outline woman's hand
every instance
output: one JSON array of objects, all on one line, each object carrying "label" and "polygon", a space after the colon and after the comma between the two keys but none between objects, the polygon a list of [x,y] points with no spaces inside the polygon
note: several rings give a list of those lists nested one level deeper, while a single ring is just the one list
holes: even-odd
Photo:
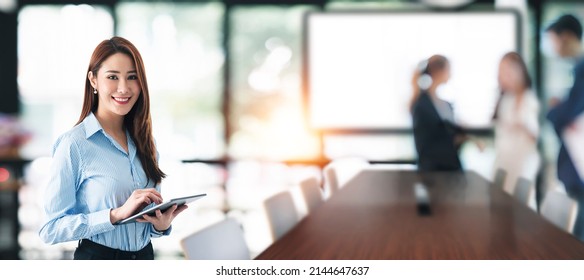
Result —
[{"label": "woman's hand", "polygon": [[161,232],[166,231],[170,226],[174,218],[183,211],[189,207],[186,205],[177,206],[176,204],[167,209],[163,214],[159,209],[155,211],[155,216],[143,215],[142,218],[137,219],[138,222],[149,222],[153,225],[155,230]]},{"label": "woman's hand", "polygon": [[121,207],[110,210],[110,221],[113,225],[116,222],[129,217],[133,214],[142,209],[148,205],[152,203],[159,204],[163,202],[163,200],[160,194],[156,189],[152,188],[145,189],[141,189],[135,190],[127,200]]}]

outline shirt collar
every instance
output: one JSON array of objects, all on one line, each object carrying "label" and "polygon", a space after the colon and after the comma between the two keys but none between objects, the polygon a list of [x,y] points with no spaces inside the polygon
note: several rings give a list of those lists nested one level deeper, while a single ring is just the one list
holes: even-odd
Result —
[{"label": "shirt collar", "polygon": [[94,112],[90,112],[90,114],[84,119],[82,123],[83,123],[85,129],[86,139],[90,138],[93,135],[99,131],[103,129],[101,125],[93,113]]},{"label": "shirt collar", "polygon": [[[82,122],[85,128],[86,139],[89,139],[91,136],[100,131],[105,134],[101,125],[93,113],[91,112]],[[128,141],[128,152],[132,160],[136,155],[137,149],[128,131],[126,129],[126,133]],[[112,141],[114,140],[109,139]]]}]

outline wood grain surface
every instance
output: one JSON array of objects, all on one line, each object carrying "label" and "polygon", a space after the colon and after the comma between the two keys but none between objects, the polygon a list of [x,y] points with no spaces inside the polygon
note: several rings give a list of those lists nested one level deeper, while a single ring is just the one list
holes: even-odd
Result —
[{"label": "wood grain surface", "polygon": [[[347,185],[312,213],[299,222],[294,228],[259,255],[257,259],[407,259],[584,259],[584,244],[571,235],[554,226],[532,210],[516,201],[500,189],[492,187],[489,182],[474,172],[446,173],[420,173],[413,171],[365,170],[352,179]],[[430,199],[430,215],[420,215],[413,187],[418,183],[423,184],[428,191]]]}]

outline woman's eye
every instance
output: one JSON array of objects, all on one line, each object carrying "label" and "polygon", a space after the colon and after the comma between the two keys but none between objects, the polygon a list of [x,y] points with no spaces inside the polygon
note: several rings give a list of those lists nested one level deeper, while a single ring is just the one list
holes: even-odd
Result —
[{"label": "woman's eye", "polygon": [[128,77],[128,80],[137,80],[137,76],[136,75],[132,75]]},{"label": "woman's eye", "polygon": [[111,80],[117,80],[118,79],[117,76],[112,76],[114,75],[106,77]]}]

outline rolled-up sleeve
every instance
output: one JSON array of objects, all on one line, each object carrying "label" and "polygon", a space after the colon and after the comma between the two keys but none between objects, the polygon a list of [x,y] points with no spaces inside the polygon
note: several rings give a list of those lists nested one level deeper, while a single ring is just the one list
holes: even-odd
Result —
[{"label": "rolled-up sleeve", "polygon": [[46,222],[41,228],[39,233],[42,240],[47,243],[54,244],[62,242],[72,241],[90,237],[94,235],[113,230],[115,228],[110,221],[110,209],[105,209],[90,213],[81,213],[76,207],[77,202],[76,195],[81,182],[82,172],[82,158],[80,155],[80,151],[75,141],[70,137],[65,135],[57,140],[53,150],[53,160],[50,173],[51,175],[45,194],[45,206]]}]

